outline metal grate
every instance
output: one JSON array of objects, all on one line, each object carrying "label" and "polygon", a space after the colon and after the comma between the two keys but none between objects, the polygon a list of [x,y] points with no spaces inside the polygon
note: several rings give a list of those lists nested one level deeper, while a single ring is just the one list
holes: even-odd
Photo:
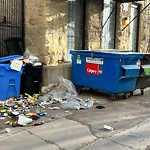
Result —
[{"label": "metal grate", "polygon": [[0,57],[7,56],[8,54],[7,50],[6,52],[6,47],[4,41],[6,38],[13,37],[19,37],[23,39],[24,42],[24,0],[0,0]]}]

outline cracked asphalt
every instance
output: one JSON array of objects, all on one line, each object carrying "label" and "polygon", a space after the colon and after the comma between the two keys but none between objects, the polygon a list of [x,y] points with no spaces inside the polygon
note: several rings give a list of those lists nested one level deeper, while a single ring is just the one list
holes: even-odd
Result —
[{"label": "cracked asphalt", "polygon": [[[108,94],[100,91],[91,91],[84,89],[79,97],[87,98],[92,97],[96,100],[93,107],[86,109],[66,111],[62,109],[58,110],[48,110],[48,114],[42,118],[46,122],[42,125],[37,126],[15,127],[10,127],[11,131],[10,133],[2,132],[0,134],[0,150],[150,150],[150,97],[150,89],[145,89],[145,94],[141,95],[139,90],[134,91],[134,95],[126,99],[122,99],[121,95],[117,96],[117,100],[115,101],[110,100]],[[113,128],[115,130],[111,131],[103,128],[105,124]],[[1,132],[3,129],[1,126]]]}]

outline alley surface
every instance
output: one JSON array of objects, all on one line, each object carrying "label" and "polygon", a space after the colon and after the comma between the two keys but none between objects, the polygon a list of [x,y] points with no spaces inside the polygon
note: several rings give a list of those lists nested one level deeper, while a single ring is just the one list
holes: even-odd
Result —
[{"label": "alley surface", "polygon": [[[37,126],[15,127],[9,127],[10,131],[9,133],[5,132],[0,132],[0,149],[3,150],[142,150],[149,149],[150,139],[150,89],[146,89],[144,95],[141,95],[140,90],[134,91],[134,95],[126,99],[122,99],[121,95],[117,96],[117,100],[113,101],[109,99],[109,95],[103,92],[99,91],[90,91],[85,88],[79,96],[83,98],[87,98],[91,97],[95,99],[93,107],[87,109],[73,110],[66,110],[62,109],[54,110],[49,110],[46,116],[42,117],[45,123],[41,125]],[[111,126],[113,130],[104,129],[104,125]],[[3,128],[0,129],[3,130]]]}]

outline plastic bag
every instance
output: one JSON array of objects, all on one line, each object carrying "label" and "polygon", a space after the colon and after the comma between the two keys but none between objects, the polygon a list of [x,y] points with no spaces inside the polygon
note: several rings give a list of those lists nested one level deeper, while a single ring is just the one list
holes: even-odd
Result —
[{"label": "plastic bag", "polygon": [[80,108],[85,109],[92,107],[94,103],[93,98],[88,98],[90,99],[80,101]]},{"label": "plastic bag", "polygon": [[55,82],[55,84],[51,84],[51,83],[47,86],[43,86],[41,89],[42,94],[43,93],[46,93],[54,89],[57,85]]},{"label": "plastic bag", "polygon": [[69,110],[77,110],[75,109],[79,110],[80,109],[80,105],[78,101],[73,100],[71,101],[66,102],[68,103],[63,103],[61,106],[61,108]]},{"label": "plastic bag", "polygon": [[24,58],[26,59],[30,58],[28,57],[32,55],[31,53],[28,49],[27,47],[25,51],[23,54]]},{"label": "plastic bag", "polygon": [[39,96],[39,100],[45,102],[49,101],[50,99],[51,101],[51,96],[52,95],[46,94],[42,96]]},{"label": "plastic bag", "polygon": [[30,63],[34,66],[41,66],[42,64],[37,56],[33,55],[28,49],[27,47],[23,55],[24,57],[24,62],[26,63]]},{"label": "plastic bag", "polygon": [[66,92],[70,93],[72,95],[77,95],[77,92],[75,87],[71,81],[62,77],[58,77],[59,85],[65,88],[66,90]]}]

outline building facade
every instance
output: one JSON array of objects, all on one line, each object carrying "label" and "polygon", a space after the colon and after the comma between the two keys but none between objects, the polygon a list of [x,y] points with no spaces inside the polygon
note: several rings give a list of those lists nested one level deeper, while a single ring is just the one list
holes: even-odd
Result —
[{"label": "building facade", "polygon": [[[120,3],[116,4],[113,0],[106,0],[102,1],[98,0],[67,0],[25,0],[25,40],[26,46],[30,51],[36,55],[47,65],[53,65],[55,66],[67,60],[70,60],[69,53],[69,49],[113,49],[113,48],[126,50],[139,51],[146,52],[149,40],[150,34],[150,7],[148,7],[140,13],[143,8],[149,4],[149,0],[147,0],[135,3]],[[130,24],[130,25],[125,28],[125,26],[122,22],[124,18],[127,18],[129,23],[134,17],[137,17]]]}]

